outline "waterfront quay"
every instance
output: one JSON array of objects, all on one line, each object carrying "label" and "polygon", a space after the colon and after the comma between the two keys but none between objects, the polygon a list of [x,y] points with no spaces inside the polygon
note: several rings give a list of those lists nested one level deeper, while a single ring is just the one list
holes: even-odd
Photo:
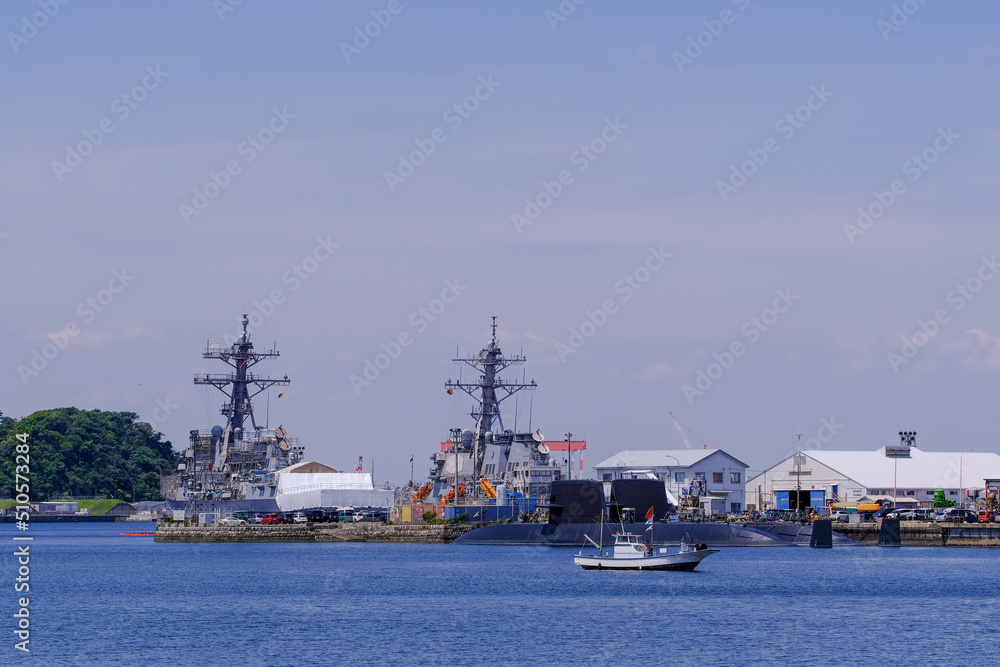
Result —
[{"label": "waterfront quay", "polygon": [[159,520],[154,542],[171,543],[251,542],[366,542],[447,544],[477,526],[471,523],[430,525],[426,524],[387,524],[367,522],[344,524],[294,524],[231,526],[210,525],[206,526],[175,523]]},{"label": "waterfront quay", "polygon": [[[899,534],[901,546],[995,547],[1000,547],[1000,524],[946,524],[915,521],[900,523]],[[866,545],[876,545],[879,539],[880,523],[859,523],[857,524],[834,524],[833,531]]]}]

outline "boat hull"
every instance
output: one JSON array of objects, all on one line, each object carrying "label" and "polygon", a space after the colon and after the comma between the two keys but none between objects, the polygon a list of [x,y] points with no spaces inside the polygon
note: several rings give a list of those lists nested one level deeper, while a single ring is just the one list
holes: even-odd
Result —
[{"label": "boat hull", "polygon": [[574,563],[586,570],[658,570],[693,571],[702,560],[711,554],[718,553],[719,549],[703,549],[701,550],[633,558],[618,558],[601,556],[579,555],[574,558]]}]

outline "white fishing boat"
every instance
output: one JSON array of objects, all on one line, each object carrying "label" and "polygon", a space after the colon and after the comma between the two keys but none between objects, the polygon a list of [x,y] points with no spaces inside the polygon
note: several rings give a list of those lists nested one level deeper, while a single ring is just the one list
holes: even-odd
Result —
[{"label": "white fishing boat", "polygon": [[588,570],[594,569],[623,570],[668,570],[691,571],[706,557],[720,550],[703,547],[692,547],[686,540],[681,542],[679,550],[671,551],[666,547],[649,545],[638,535],[618,532],[615,536],[615,543],[610,551],[603,550],[601,546],[587,538],[599,550],[597,555],[584,554],[582,551],[574,557],[574,563]]}]

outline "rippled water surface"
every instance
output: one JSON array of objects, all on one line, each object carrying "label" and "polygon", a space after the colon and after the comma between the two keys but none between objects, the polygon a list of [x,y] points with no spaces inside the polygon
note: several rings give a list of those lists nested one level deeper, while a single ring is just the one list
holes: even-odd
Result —
[{"label": "rippled water surface", "polygon": [[[142,665],[481,664],[663,664],[722,665],[776,662],[791,664],[995,664],[1000,654],[1000,550],[943,548],[732,548],[708,558],[696,572],[585,572],[572,565],[572,548],[357,544],[154,544],[151,537],[124,537],[120,532],[153,530],[151,524],[111,524],[34,524],[31,567],[32,654],[27,658],[14,649],[10,615],[1,664]],[[4,540],[5,609],[15,610],[12,524],[0,524],[0,540]]]}]

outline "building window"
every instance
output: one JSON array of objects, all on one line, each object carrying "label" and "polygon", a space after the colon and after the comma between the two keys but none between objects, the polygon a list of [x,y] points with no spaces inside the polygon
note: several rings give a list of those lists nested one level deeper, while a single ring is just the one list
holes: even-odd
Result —
[{"label": "building window", "polygon": [[735,502],[731,503],[731,507],[730,511],[734,513],[739,513],[741,510],[741,503]]},{"label": "building window", "polygon": [[685,478],[685,474],[682,470],[681,472],[675,472],[674,475],[674,481],[677,483],[683,483]]},{"label": "building window", "polygon": [[949,491],[949,495],[957,495],[957,491]]},{"label": "building window", "polygon": [[731,479],[731,483],[735,484],[739,484],[741,480],[741,473],[737,472],[734,472],[730,474]]},{"label": "building window", "polygon": [[909,491],[907,491],[906,494],[908,496],[913,496],[915,495],[915,491],[911,490]]},{"label": "building window", "polygon": [[713,472],[713,483],[722,483],[723,481],[723,473],[719,472],[715,472],[714,474]]},{"label": "building window", "polygon": [[603,473],[603,480],[604,482],[608,482],[612,481],[612,474],[610,473]]},{"label": "building window", "polygon": [[703,472],[697,472],[693,474],[694,479],[706,480],[706,474]]}]

